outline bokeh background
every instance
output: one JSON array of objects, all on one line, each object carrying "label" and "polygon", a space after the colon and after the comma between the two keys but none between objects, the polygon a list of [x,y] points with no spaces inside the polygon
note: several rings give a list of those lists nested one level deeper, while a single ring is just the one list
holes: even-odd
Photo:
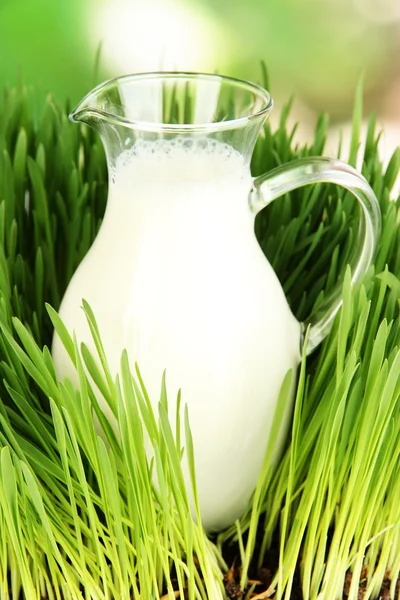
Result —
[{"label": "bokeh background", "polygon": [[63,102],[67,97],[74,104],[97,83],[106,78],[131,72],[166,69],[213,71],[261,81],[260,59],[267,63],[270,77],[270,87],[276,103],[275,120],[281,106],[293,95],[295,99],[291,120],[301,122],[297,135],[302,141],[311,137],[317,114],[322,110],[329,113],[331,126],[330,149],[335,152],[339,129],[348,134],[356,85],[360,77],[364,78],[365,112],[375,111],[385,132],[381,142],[382,154],[387,157],[400,141],[400,0],[0,0],[0,84],[15,84],[21,79],[34,87],[39,96],[50,92]]}]

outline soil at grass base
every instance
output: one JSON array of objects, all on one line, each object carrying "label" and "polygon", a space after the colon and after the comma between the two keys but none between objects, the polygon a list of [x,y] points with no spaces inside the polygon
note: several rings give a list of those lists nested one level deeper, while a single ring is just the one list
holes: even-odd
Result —
[{"label": "soil at grass base", "polygon": [[[262,567],[258,569],[251,569],[249,573],[249,578],[251,582],[258,582],[251,597],[254,600],[260,599],[265,599],[264,594],[272,582],[273,577],[278,568],[279,562],[279,542],[275,538],[272,547],[266,551],[264,562]],[[240,591],[240,568],[236,567],[239,555],[237,546],[229,546],[223,554],[227,564],[232,566],[224,579],[224,584],[227,597],[231,600],[239,600],[246,596],[246,592]],[[397,581],[395,595],[392,599],[390,595],[391,580],[389,572],[383,581],[378,598],[384,600],[400,600],[400,575]],[[290,600],[303,600],[301,585],[299,564],[295,573],[291,593]],[[358,592],[358,600],[363,600],[366,592],[368,582],[366,568],[362,574]],[[342,595],[342,600],[348,600],[352,578],[351,572],[347,572]]]}]

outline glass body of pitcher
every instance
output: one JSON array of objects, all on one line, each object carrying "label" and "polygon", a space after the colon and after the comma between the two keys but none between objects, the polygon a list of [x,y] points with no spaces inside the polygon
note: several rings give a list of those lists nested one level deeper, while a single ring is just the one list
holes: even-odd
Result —
[{"label": "glass body of pitcher", "polygon": [[[71,119],[89,124],[99,132],[104,143],[109,171],[109,196],[103,224],[91,248],[74,275],[61,304],[60,315],[68,330],[93,349],[90,332],[81,305],[84,298],[94,311],[112,374],[118,373],[122,349],[126,348],[132,368],[136,361],[155,410],[165,369],[170,411],[174,415],[177,392],[182,389],[182,402],[187,404],[194,444],[199,502],[203,525],[210,530],[221,530],[241,515],[257,482],[282,382],[289,369],[295,371],[299,363],[303,326],[293,316],[276,275],[263,254],[254,234],[254,217],[267,203],[297,187],[315,182],[332,182],[351,190],[361,205],[360,237],[352,266],[353,282],[358,281],[370,265],[380,227],[380,215],[377,201],[366,181],[349,166],[335,160],[319,158],[295,161],[254,180],[250,174],[250,161],[256,138],[273,105],[270,95],[256,84],[216,75],[181,73],[150,73],[123,77],[104,83],[89,94],[73,112]],[[341,303],[340,282],[315,315],[310,315],[309,351],[324,338]],[[53,356],[58,376],[77,381],[75,370],[57,335],[53,342]],[[277,455],[284,441],[291,407],[287,407],[276,448]],[[110,409],[99,394],[100,405],[115,427]]]}]

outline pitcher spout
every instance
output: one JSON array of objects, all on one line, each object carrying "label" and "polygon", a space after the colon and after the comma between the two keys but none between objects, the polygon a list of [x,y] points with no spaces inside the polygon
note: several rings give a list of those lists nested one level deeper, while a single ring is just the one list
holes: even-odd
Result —
[{"label": "pitcher spout", "polygon": [[124,109],[119,87],[116,80],[111,80],[99,85],[86,95],[69,115],[69,119],[73,122],[78,123],[84,123],[94,127],[100,123],[124,120]]},{"label": "pitcher spout", "polygon": [[71,122],[78,123],[84,123],[89,125],[93,125],[93,122],[103,118],[99,111],[93,108],[85,106],[82,106],[81,102],[69,115],[68,117]]},{"label": "pitcher spout", "polygon": [[69,120],[75,123],[83,123],[92,126],[104,120],[108,120],[111,115],[106,110],[104,98],[101,98],[102,95],[100,90],[97,88],[84,97],[69,115]]}]

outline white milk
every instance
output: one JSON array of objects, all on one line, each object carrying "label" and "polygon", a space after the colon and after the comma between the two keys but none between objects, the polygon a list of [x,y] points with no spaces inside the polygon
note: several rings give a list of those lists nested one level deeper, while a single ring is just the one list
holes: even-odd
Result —
[{"label": "white milk", "polygon": [[[254,235],[254,216],[249,209],[248,198],[252,180],[240,154],[225,144],[211,140],[192,141],[177,137],[173,141],[139,142],[121,155],[111,176],[108,205],[103,226],[91,249],[73,277],[62,304],[60,314],[69,330],[75,330],[78,339],[92,347],[80,301],[84,297],[94,310],[111,368],[117,373],[122,349],[127,349],[132,366],[137,361],[154,407],[158,403],[162,374],[165,369],[171,415],[174,415],[176,394],[181,387],[183,403],[187,403],[195,447],[197,477],[202,520],[207,529],[218,529],[228,525],[241,514],[257,481],[281,384],[288,369],[297,367],[299,356],[300,327],[290,310],[278,279],[263,254]],[[58,375],[77,381],[72,365],[56,337],[52,349]]]}]

